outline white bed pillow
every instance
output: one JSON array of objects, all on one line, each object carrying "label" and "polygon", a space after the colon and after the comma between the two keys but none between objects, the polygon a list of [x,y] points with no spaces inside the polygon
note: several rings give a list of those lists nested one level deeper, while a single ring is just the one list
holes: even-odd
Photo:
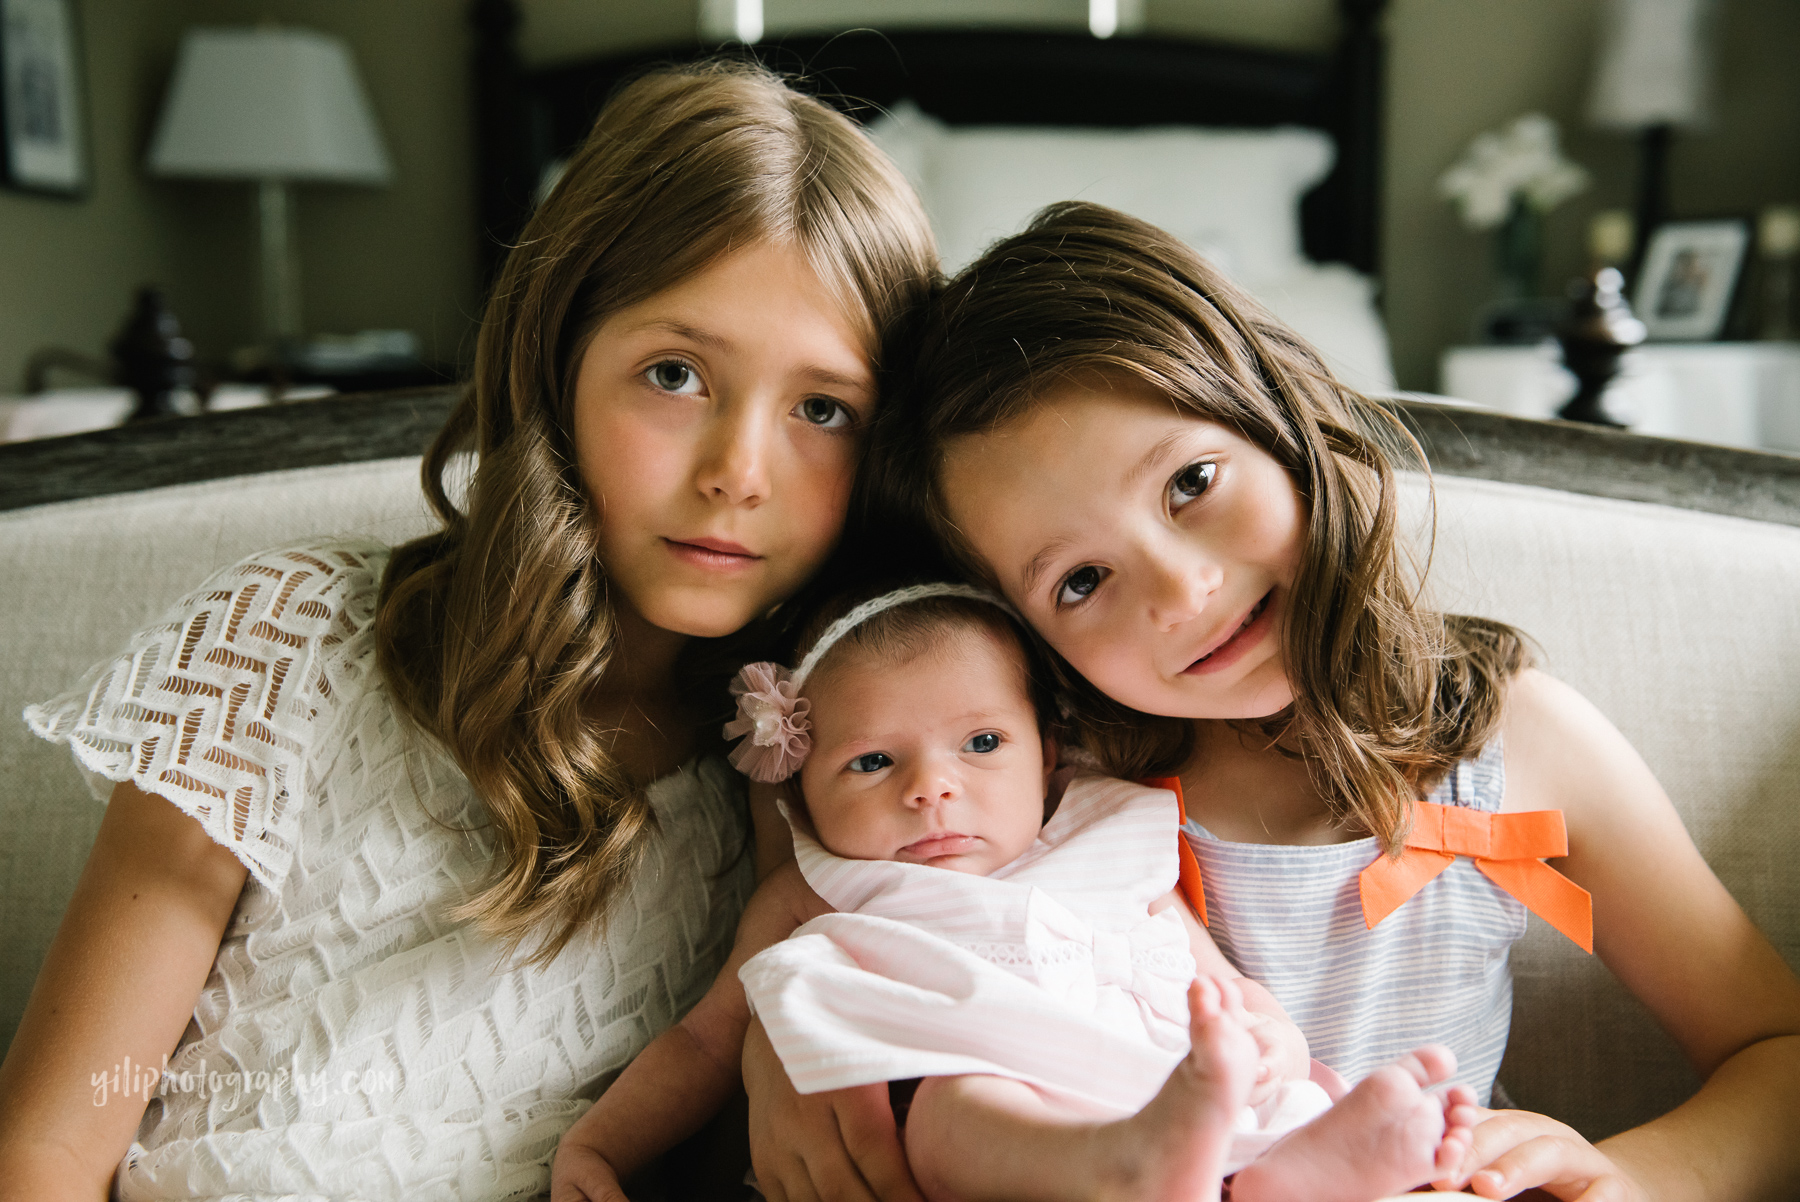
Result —
[{"label": "white bed pillow", "polygon": [[1306,262],[1286,275],[1245,285],[1274,315],[1304,337],[1319,352],[1336,377],[1353,388],[1368,394],[1390,394],[1397,388],[1385,326],[1375,306],[1375,281],[1345,265]]},{"label": "white bed pillow", "polygon": [[953,271],[970,262],[993,240],[1017,231],[1035,211],[1056,200],[1085,199],[1130,212],[1186,240],[1240,280],[1282,276],[1303,263],[1298,224],[1298,199],[1327,175],[1335,157],[1330,137],[1314,129],[1235,130],[1173,127],[1126,130],[1013,127],[949,127],[907,102],[870,127],[870,133],[918,187],[933,221],[946,268]]},{"label": "white bed pillow", "polygon": [[945,269],[954,273],[994,241],[1016,232],[1043,206],[1060,200],[1088,200],[1130,212],[1185,240],[1256,296],[1321,350],[1349,384],[1369,391],[1391,389],[1394,383],[1385,331],[1373,307],[1373,282],[1346,267],[1314,265],[1301,252],[1299,200],[1330,171],[1336,149],[1323,131],[1300,128],[1253,130],[1169,127],[1132,130],[1014,127],[950,127],[906,101],[869,127],[869,133],[917,187],[935,229]]}]

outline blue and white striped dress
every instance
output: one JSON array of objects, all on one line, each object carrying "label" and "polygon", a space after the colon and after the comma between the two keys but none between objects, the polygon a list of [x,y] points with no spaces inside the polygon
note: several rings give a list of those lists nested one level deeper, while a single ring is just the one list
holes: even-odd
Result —
[{"label": "blue and white striped dress", "polygon": [[[1244,974],[1269,989],[1308,1038],[1312,1055],[1354,1083],[1373,1069],[1427,1041],[1448,1044],[1459,1060],[1458,1077],[1487,1102],[1505,1049],[1511,1018],[1510,948],[1526,929],[1526,908],[1461,857],[1374,928],[1366,928],[1358,876],[1381,852],[1374,838],[1323,846],[1267,845],[1223,842],[1191,820],[1182,828],[1202,868],[1211,934],[1225,956]],[[1497,737],[1477,757],[1459,762],[1427,800],[1495,813],[1504,793],[1502,744]]]}]

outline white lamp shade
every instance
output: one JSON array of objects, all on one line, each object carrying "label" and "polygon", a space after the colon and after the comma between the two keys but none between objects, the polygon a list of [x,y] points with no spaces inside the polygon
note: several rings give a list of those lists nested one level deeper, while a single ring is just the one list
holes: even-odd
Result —
[{"label": "white lamp shade", "polygon": [[1658,125],[1693,126],[1706,122],[1710,97],[1710,18],[1713,0],[1608,0],[1604,10],[1601,43],[1589,108],[1589,120],[1596,126],[1636,130]]},{"label": "white lamp shade", "polygon": [[149,168],[158,175],[218,179],[273,179],[380,185],[391,180],[392,167],[348,48],[334,37],[304,29],[268,28],[195,28],[183,40],[174,77],[149,154]]}]

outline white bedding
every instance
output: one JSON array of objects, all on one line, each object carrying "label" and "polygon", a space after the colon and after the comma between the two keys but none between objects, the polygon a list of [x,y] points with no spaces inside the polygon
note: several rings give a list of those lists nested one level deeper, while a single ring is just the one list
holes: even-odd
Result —
[{"label": "white bedding", "polygon": [[1302,254],[1298,214],[1300,197],[1329,173],[1335,149],[1327,135],[1312,129],[1239,130],[1166,127],[1131,131],[1019,127],[949,127],[905,101],[868,129],[917,187],[932,220],[946,268],[953,272],[974,259],[990,242],[1018,231],[1039,208],[1059,200],[1084,199],[1121,209],[1160,226],[1194,246],[1316,346],[1345,381],[1370,392],[1386,392],[1395,386],[1385,330],[1374,308],[1374,282],[1344,266],[1314,264]]}]

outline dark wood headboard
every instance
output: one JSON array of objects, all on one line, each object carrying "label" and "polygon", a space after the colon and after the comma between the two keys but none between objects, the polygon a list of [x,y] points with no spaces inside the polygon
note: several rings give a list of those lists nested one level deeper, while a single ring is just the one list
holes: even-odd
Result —
[{"label": "dark wood headboard", "polygon": [[[1341,261],[1371,275],[1377,273],[1383,42],[1378,24],[1387,0],[1339,0],[1343,31],[1334,53],[1313,56],[1191,40],[998,30],[872,32],[775,39],[745,50],[854,117],[865,119],[907,97],[948,124],[1015,124],[1126,127],[1171,124],[1246,127],[1296,125],[1320,128],[1333,136],[1339,151],[1334,171],[1302,201],[1304,250],[1316,261]],[[710,52],[696,43],[533,70],[522,68],[513,46],[519,16],[514,0],[478,0],[473,10],[479,38],[476,82],[483,247],[490,268],[522,228],[546,165],[568,154],[585,136],[604,101],[619,84],[653,64],[696,58]]]}]

